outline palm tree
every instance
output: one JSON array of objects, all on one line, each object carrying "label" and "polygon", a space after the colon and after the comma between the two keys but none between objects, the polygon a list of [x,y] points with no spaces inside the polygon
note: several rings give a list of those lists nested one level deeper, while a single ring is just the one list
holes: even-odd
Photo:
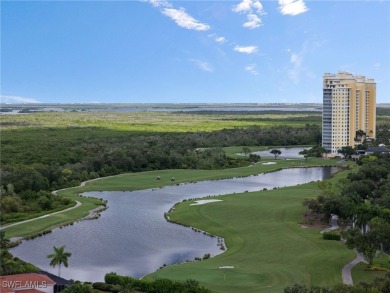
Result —
[{"label": "palm tree", "polygon": [[362,130],[360,129],[356,131],[356,140],[361,142],[364,141],[365,137],[366,137],[366,133]]},{"label": "palm tree", "polygon": [[54,267],[58,265],[58,276],[60,276],[60,272],[61,266],[63,263],[65,267],[68,267],[68,257],[72,256],[71,255],[71,253],[67,252],[64,251],[65,247],[65,245],[58,247],[53,246],[54,252],[53,254],[49,254],[47,257],[47,258],[51,258],[50,265]]}]

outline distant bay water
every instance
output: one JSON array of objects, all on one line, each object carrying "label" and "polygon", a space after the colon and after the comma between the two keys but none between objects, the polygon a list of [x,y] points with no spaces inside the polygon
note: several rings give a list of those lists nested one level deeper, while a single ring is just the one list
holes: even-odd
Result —
[{"label": "distant bay water", "polygon": [[112,112],[262,112],[266,111],[295,112],[322,112],[322,104],[279,104],[275,105],[259,104],[30,104],[32,105],[24,104],[2,104],[0,110],[1,115],[21,114],[39,112],[107,112],[105,111]]}]

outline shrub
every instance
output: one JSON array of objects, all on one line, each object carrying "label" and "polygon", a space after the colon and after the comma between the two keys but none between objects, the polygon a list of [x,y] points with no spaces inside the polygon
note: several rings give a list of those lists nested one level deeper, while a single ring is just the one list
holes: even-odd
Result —
[{"label": "shrub", "polygon": [[322,235],[323,239],[326,240],[334,240],[339,241],[341,240],[341,236],[338,234],[330,232],[324,232]]},{"label": "shrub", "polygon": [[110,284],[117,285],[121,283],[122,277],[123,276],[120,276],[115,273],[112,272],[105,275],[105,283]]},{"label": "shrub", "polygon": [[121,286],[117,285],[108,284],[101,282],[95,282],[97,283],[93,283],[92,287],[97,290],[109,292],[116,293],[120,292],[121,288]]}]

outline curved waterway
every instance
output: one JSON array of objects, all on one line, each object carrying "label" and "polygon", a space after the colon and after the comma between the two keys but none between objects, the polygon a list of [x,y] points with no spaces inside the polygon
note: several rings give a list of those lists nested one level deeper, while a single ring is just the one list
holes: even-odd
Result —
[{"label": "curved waterway", "polygon": [[191,260],[209,253],[213,256],[223,252],[217,245],[217,239],[195,232],[190,228],[167,222],[164,218],[164,214],[176,203],[186,199],[251,191],[255,191],[277,187],[290,186],[328,178],[340,169],[336,167],[313,167],[288,169],[261,175],[238,178],[183,184],[156,189],[152,189],[129,192],[88,192],[83,195],[107,199],[109,208],[101,214],[98,220],[82,221],[66,227],[54,229],[52,233],[27,241],[11,250],[14,255],[56,275],[57,269],[49,266],[48,254],[52,253],[53,246],[59,246],[66,245],[66,251],[73,253],[69,260],[69,268],[61,268],[61,276],[65,278],[86,281],[103,281],[105,273],[114,272],[123,275],[128,275],[138,278],[155,271],[161,266]]}]

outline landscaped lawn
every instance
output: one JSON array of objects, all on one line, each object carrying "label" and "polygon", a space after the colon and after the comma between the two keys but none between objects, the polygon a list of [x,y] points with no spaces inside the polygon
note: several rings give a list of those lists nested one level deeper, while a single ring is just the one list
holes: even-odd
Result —
[{"label": "landscaped lawn", "polygon": [[[160,270],[146,277],[151,279],[158,278],[167,278],[179,280],[184,280],[190,278],[198,280],[203,285],[217,292],[283,292],[284,287],[297,283],[311,285],[330,286],[342,282],[341,273],[342,267],[356,256],[354,252],[350,250],[341,242],[322,240],[318,229],[304,228],[299,224],[304,208],[302,204],[303,199],[307,197],[315,197],[318,191],[316,182],[293,187],[249,193],[222,196],[218,197],[222,202],[211,203],[204,205],[190,206],[191,202],[181,203],[170,216],[172,220],[207,231],[225,238],[228,250],[222,254],[205,261],[174,265]],[[219,269],[220,266],[234,266],[234,269]]]},{"label": "landscaped lawn", "polygon": [[[354,282],[354,284],[358,284],[360,282],[373,282],[376,278],[380,278],[385,276],[387,272],[383,271],[367,271],[366,269],[366,265],[362,263],[361,263],[357,265],[352,269],[352,275]],[[385,268],[390,272],[390,260],[389,256],[385,255],[383,255],[382,260],[378,257],[377,256],[374,260],[374,265],[377,266],[381,266]]]}]

